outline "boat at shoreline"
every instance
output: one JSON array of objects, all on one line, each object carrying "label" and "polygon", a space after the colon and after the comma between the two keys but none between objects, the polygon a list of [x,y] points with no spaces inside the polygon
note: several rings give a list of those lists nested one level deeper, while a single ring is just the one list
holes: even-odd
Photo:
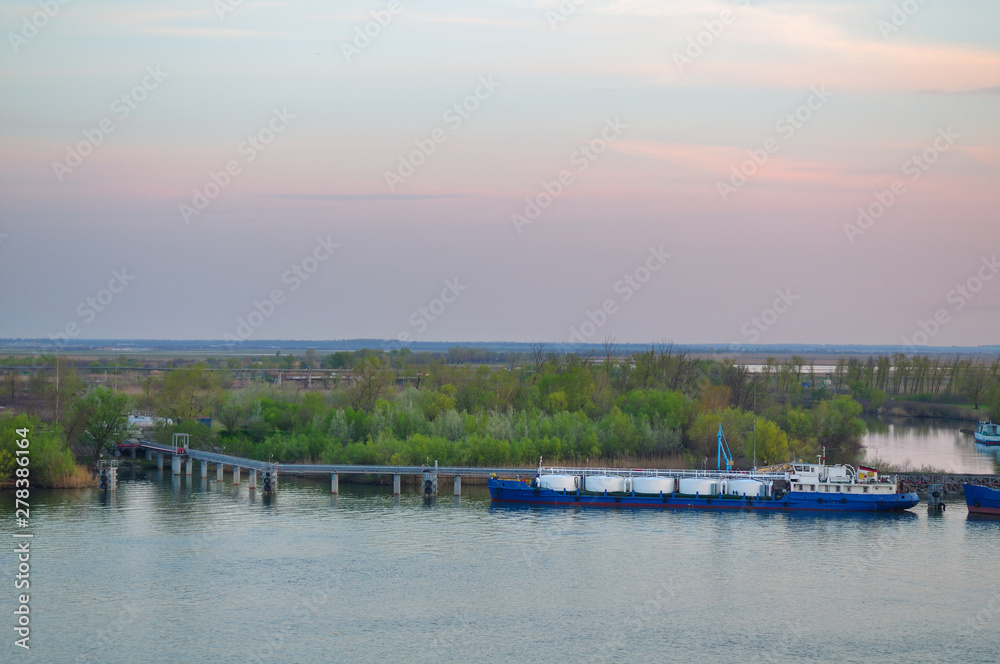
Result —
[{"label": "boat at shoreline", "polygon": [[974,514],[1000,515],[1000,490],[987,487],[970,484],[964,484],[963,488],[969,513]]},{"label": "boat at shoreline", "polygon": [[981,421],[978,425],[974,435],[976,443],[989,446],[1000,446],[1000,425],[987,421]]},{"label": "boat at shoreline", "polygon": [[873,468],[856,469],[846,464],[828,465],[821,456],[816,464],[791,463],[784,472],[740,471],[713,471],[540,467],[532,479],[490,477],[488,484],[492,502],[559,506],[761,510],[785,511],[865,512],[902,511],[916,506],[920,500],[915,492],[902,492],[897,478],[882,478]]}]

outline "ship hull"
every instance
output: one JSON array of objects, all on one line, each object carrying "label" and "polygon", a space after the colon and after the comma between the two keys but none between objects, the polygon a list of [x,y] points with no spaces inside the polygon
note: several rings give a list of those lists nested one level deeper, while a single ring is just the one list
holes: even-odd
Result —
[{"label": "ship hull", "polygon": [[1000,490],[993,489],[986,487],[966,484],[963,487],[967,503],[968,511],[974,514],[979,514],[1000,515]]},{"label": "ship hull", "polygon": [[779,499],[730,496],[686,496],[681,494],[641,495],[627,493],[602,495],[584,492],[557,492],[550,489],[536,489],[519,480],[507,480],[491,479],[488,485],[493,502],[557,506],[586,507],[731,510],[798,511],[823,512],[873,512],[906,510],[920,503],[916,493],[902,493],[869,495],[825,496],[810,492],[790,492]]},{"label": "ship hull", "polygon": [[974,433],[975,442],[982,445],[996,447],[1000,447],[1000,436],[995,436],[978,433]]}]

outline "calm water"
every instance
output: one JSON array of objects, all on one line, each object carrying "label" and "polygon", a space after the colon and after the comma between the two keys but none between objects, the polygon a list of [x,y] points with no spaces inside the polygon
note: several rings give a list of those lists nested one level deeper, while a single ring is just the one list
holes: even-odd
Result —
[{"label": "calm water", "polygon": [[881,418],[868,421],[869,431],[863,439],[862,443],[869,457],[875,456],[900,466],[908,463],[914,471],[925,466],[958,473],[1000,474],[1000,460],[997,447],[987,447],[975,444],[973,435],[960,432],[960,428],[975,428],[975,423],[943,420],[930,420],[915,418]]},{"label": "calm water", "polygon": [[[730,661],[887,662],[996,662],[999,643],[1000,520],[970,520],[963,505],[954,502],[943,516],[929,516],[923,506],[903,515],[831,517],[745,513],[495,508],[482,487],[468,487],[460,501],[443,494],[433,505],[410,493],[395,500],[386,488],[341,486],[344,493],[332,499],[327,483],[285,479],[276,501],[251,498],[248,489],[155,474],[126,479],[109,500],[94,490],[32,493],[32,648],[29,654],[12,647],[13,559],[6,545],[0,560],[5,577],[3,662],[257,662],[726,662]],[[12,496],[0,497],[9,520]]]}]

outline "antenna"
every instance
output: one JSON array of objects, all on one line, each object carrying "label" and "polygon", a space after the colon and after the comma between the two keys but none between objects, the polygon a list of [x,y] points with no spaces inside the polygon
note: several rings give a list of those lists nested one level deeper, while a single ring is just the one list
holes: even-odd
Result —
[{"label": "antenna", "polygon": [[755,375],[753,383],[753,402],[754,418],[753,441],[753,468],[755,472],[757,470],[756,455],[756,428],[757,424],[756,413],[756,387],[757,381]]}]

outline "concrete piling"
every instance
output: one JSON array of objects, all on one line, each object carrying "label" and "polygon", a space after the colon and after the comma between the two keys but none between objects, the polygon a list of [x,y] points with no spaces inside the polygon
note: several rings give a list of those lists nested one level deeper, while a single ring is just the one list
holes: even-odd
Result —
[{"label": "concrete piling", "polygon": [[249,488],[254,491],[256,488],[257,473],[255,469],[250,469],[248,475]]},{"label": "concrete piling", "polygon": [[217,477],[216,481],[221,484],[224,479],[224,465],[220,463],[216,467],[217,473]]},{"label": "concrete piling", "polygon": [[206,460],[201,460],[201,479],[207,479],[208,475],[208,468],[209,462]]},{"label": "concrete piling", "polygon": [[393,474],[393,495],[399,496],[401,492],[400,487],[400,476],[397,472],[397,474]]},{"label": "concrete piling", "polygon": [[163,458],[163,454],[162,453],[158,453],[156,454],[157,466],[157,470],[163,470],[164,464]]},{"label": "concrete piling", "polygon": [[461,476],[456,474],[454,477],[454,496],[461,496]]},{"label": "concrete piling", "polygon": [[337,472],[333,472],[331,476],[331,494],[335,495],[339,493],[339,476]]},{"label": "concrete piling", "polygon": [[176,455],[172,455],[171,460],[171,469],[173,475],[181,475],[181,457]]},{"label": "concrete piling", "polygon": [[237,466],[234,466],[233,471],[233,485],[237,487],[240,483],[240,478],[241,468]]},{"label": "concrete piling", "polygon": [[187,457],[185,465],[185,475],[190,476],[193,474],[193,458]]}]

